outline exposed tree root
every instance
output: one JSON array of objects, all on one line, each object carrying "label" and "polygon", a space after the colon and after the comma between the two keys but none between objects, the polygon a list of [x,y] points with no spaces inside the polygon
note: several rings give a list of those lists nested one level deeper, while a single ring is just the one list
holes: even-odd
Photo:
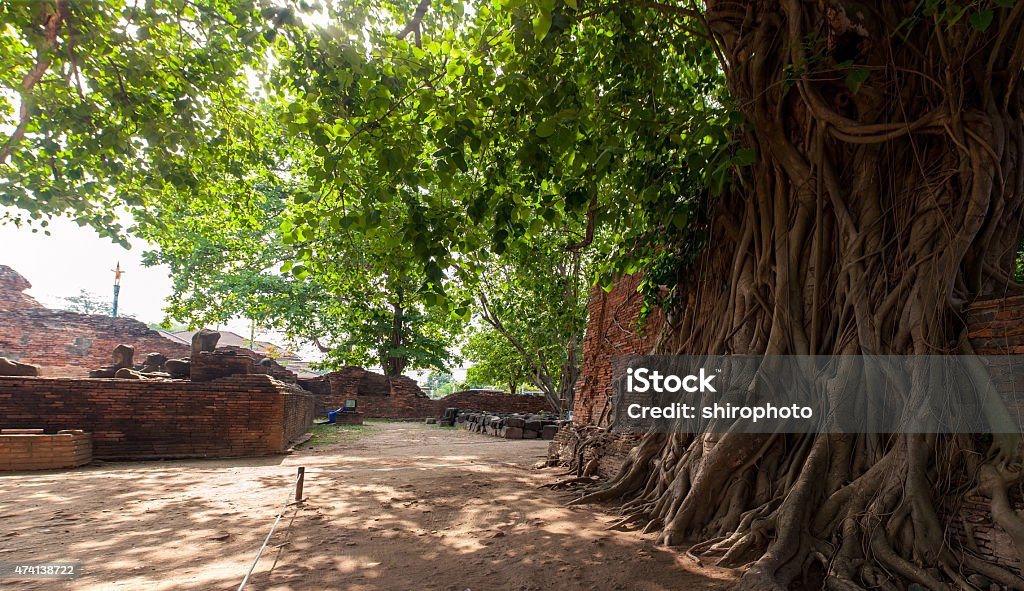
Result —
[{"label": "exposed tree root", "polygon": [[599,481],[596,477],[588,476],[583,477],[573,477],[542,485],[541,488],[559,489],[568,488],[572,486],[583,484],[593,484]]},{"label": "exposed tree root", "polygon": [[[698,24],[710,33],[732,92],[750,127],[740,141],[759,156],[734,189],[719,198],[713,210],[708,251],[680,275],[682,301],[667,313],[667,326],[655,354],[758,354],[919,355],[964,353],[964,304],[979,296],[1002,293],[1011,280],[1024,207],[1024,32],[1024,2],[1005,8],[984,2],[966,8],[991,10],[994,18],[988,31],[918,11],[916,2],[843,3],[835,1],[765,0],[734,2],[707,0]],[[743,568],[742,589],[904,589],[913,584],[931,590],[974,588],[978,576],[1008,588],[1024,589],[1020,574],[979,556],[970,530],[964,540],[956,534],[961,502],[967,492],[988,496],[994,522],[1009,535],[1024,559],[1024,520],[1013,509],[1007,490],[1020,476],[1005,467],[1017,458],[1019,439],[996,434],[991,445],[965,435],[847,434],[695,435],[651,433],[634,448],[613,480],[569,503],[619,502],[623,517],[612,527],[635,527],[656,533],[666,545],[689,543],[687,557]],[[936,391],[936,376],[921,375],[900,386],[902,408],[913,410]],[[574,442],[575,474],[584,477],[587,446],[608,434],[592,432]],[[858,86],[849,84],[851,63],[868,74]],[[984,390],[986,377],[979,373],[970,379]]]}]

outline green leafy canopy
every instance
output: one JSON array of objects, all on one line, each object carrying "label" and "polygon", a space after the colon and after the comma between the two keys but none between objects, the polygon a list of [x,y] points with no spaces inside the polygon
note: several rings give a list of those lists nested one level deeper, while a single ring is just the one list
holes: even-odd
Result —
[{"label": "green leafy canopy", "polygon": [[[625,3],[558,0],[277,2],[246,0],[154,0],[146,2],[46,0],[3,4],[0,15],[0,122],[10,133],[3,148],[0,203],[18,224],[62,213],[122,241],[126,214],[136,222],[131,230],[159,246],[148,260],[170,265],[176,283],[170,316],[198,323],[239,315],[321,343],[334,364],[377,360],[441,368],[455,333],[480,311],[480,293],[515,293],[509,261],[528,261],[538,252],[576,253],[578,272],[608,287],[612,274],[633,272],[661,259],[667,275],[697,249],[706,199],[736,183],[735,167],[750,165],[756,154],[734,147],[744,122],[730,107],[713,47],[698,32],[704,25],[688,12]],[[545,343],[520,334],[533,350],[573,351],[562,315],[553,314]],[[585,289],[568,309],[577,328],[583,320]],[[560,284],[559,275],[528,271],[531,282]],[[524,299],[540,319],[537,293]]]}]

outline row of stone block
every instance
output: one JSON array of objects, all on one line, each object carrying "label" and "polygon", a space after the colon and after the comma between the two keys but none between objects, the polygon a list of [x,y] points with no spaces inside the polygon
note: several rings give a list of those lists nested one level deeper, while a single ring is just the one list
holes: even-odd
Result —
[{"label": "row of stone block", "polygon": [[467,411],[460,411],[454,416],[453,425],[474,432],[478,432],[508,439],[538,439],[553,440],[562,422],[552,415],[540,414],[496,413],[490,413]]}]

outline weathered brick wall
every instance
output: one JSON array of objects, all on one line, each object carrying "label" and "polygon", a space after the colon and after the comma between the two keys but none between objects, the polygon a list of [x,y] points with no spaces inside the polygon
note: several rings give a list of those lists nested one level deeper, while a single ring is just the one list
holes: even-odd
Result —
[{"label": "weathered brick wall", "polygon": [[141,362],[149,352],[159,352],[170,358],[189,357],[190,346],[166,339],[140,322],[130,319],[78,314],[41,308],[27,309],[0,312],[0,356],[40,366],[44,376],[87,377],[88,371],[112,364],[112,350],[121,343],[135,347],[135,362]]},{"label": "weathered brick wall", "polygon": [[430,400],[413,379],[403,376],[390,378],[357,366],[347,366],[317,378],[299,379],[298,384],[316,395],[316,412],[320,414],[342,407],[346,400],[357,399],[358,410],[373,418],[421,418],[434,416],[432,411],[427,414],[418,414],[429,407]]},{"label": "weathered brick wall", "polygon": [[643,302],[642,295],[636,292],[642,277],[639,273],[619,278],[608,293],[596,285],[590,293],[588,322],[584,341],[581,374],[576,384],[572,423],[562,427],[549,448],[549,458],[564,465],[571,461],[582,461],[584,465],[594,459],[594,474],[607,478],[615,475],[638,438],[631,434],[602,434],[599,441],[591,439],[592,446],[583,450],[583,458],[569,458],[580,452],[575,444],[582,438],[590,439],[595,426],[606,427],[613,416],[612,399],[613,358],[618,356],[647,354],[651,352],[663,323],[663,314],[658,310],[645,320],[641,331],[637,328]]},{"label": "weathered brick wall", "polygon": [[0,356],[40,366],[44,376],[87,377],[88,371],[112,364],[112,350],[121,343],[135,347],[135,362],[141,362],[148,353],[159,352],[171,358],[189,357],[190,346],[167,339],[144,324],[133,319],[81,314],[47,309],[22,292],[31,287],[24,278],[8,267],[0,265]]},{"label": "weathered brick wall", "polygon": [[283,420],[285,441],[290,443],[298,440],[308,431],[314,420],[315,397],[310,393],[295,386],[286,386],[283,391],[284,401],[284,415]]},{"label": "weathered brick wall", "polygon": [[612,357],[627,355],[640,355],[650,353],[662,325],[663,315],[657,311],[645,320],[642,333],[638,333],[637,328],[642,305],[642,296],[636,291],[642,276],[638,273],[618,279],[610,293],[597,286],[593,288],[590,295],[588,323],[583,348],[583,363],[576,387],[572,421],[576,425],[606,425],[611,418],[612,376]]},{"label": "weathered brick wall", "polygon": [[280,453],[299,429],[298,424],[312,415],[312,398],[302,399],[295,389],[264,375],[246,375],[200,383],[178,380],[139,380],[0,377],[0,428],[44,428],[48,433],[71,428],[92,432],[95,457],[103,459],[128,459],[247,456]]},{"label": "weathered brick wall", "polygon": [[23,430],[0,430],[0,471],[27,470],[43,470],[69,468],[87,464],[92,461],[92,447],[91,434],[78,430],[66,430],[53,434],[18,432]]},{"label": "weathered brick wall", "polygon": [[0,312],[25,308],[37,308],[42,306],[35,299],[22,292],[31,288],[31,284],[21,275],[8,266],[0,265]]},{"label": "weathered brick wall", "polygon": [[551,412],[555,411],[545,396],[536,396],[498,392],[461,391],[453,393],[436,401],[436,413],[439,417],[446,408],[456,408],[489,412],[535,414],[542,411]]},{"label": "weathered brick wall", "polygon": [[317,378],[299,380],[300,386],[316,394],[316,413],[320,415],[343,406],[345,401],[352,399],[357,400],[357,409],[369,418],[393,418],[416,419],[440,416],[448,407],[495,412],[513,412],[534,413],[550,409],[545,398],[505,393],[488,393],[468,391],[454,393],[442,399],[432,400],[422,390],[414,380],[405,376],[389,377],[358,367],[350,366]]},{"label": "weathered brick wall", "polygon": [[968,311],[968,335],[975,352],[980,355],[1024,354],[1024,296],[1016,296],[1008,298],[985,300],[972,304]]},{"label": "weathered brick wall", "polygon": [[[977,355],[1024,355],[1024,295],[1005,298],[992,299],[975,302],[968,309],[968,337]],[[961,519],[955,520],[954,529],[957,536],[989,561],[1020,571],[1024,570],[1024,566],[1019,562],[1010,535],[992,522],[988,499],[975,495],[964,499],[960,509]],[[1004,390],[1009,394],[1018,391],[1010,399],[1019,398],[1019,384],[999,379],[998,375],[993,377],[997,390]],[[1010,488],[1010,501],[1016,511],[1024,511],[1024,496],[1019,486]]]}]

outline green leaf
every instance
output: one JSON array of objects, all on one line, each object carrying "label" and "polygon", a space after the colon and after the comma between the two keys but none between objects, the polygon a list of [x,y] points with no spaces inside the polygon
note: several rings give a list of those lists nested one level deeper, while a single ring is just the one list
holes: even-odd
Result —
[{"label": "green leaf", "polygon": [[536,40],[542,40],[547,36],[552,24],[552,13],[547,11],[542,10],[538,16],[533,19],[533,27]]},{"label": "green leaf", "polygon": [[558,126],[558,122],[553,119],[548,119],[543,121],[536,126],[535,132],[538,137],[547,138],[554,134]]},{"label": "green leaf", "polygon": [[734,164],[741,167],[750,165],[756,160],[756,151],[752,148],[738,149],[733,159]]},{"label": "green leaf", "polygon": [[993,21],[994,13],[992,10],[980,10],[971,14],[969,18],[969,22],[974,29],[983,32],[987,30]]},{"label": "green leaf", "polygon": [[864,82],[866,81],[870,74],[870,70],[866,68],[853,68],[849,70],[845,79],[845,84],[850,91],[855,94],[857,93]]}]

